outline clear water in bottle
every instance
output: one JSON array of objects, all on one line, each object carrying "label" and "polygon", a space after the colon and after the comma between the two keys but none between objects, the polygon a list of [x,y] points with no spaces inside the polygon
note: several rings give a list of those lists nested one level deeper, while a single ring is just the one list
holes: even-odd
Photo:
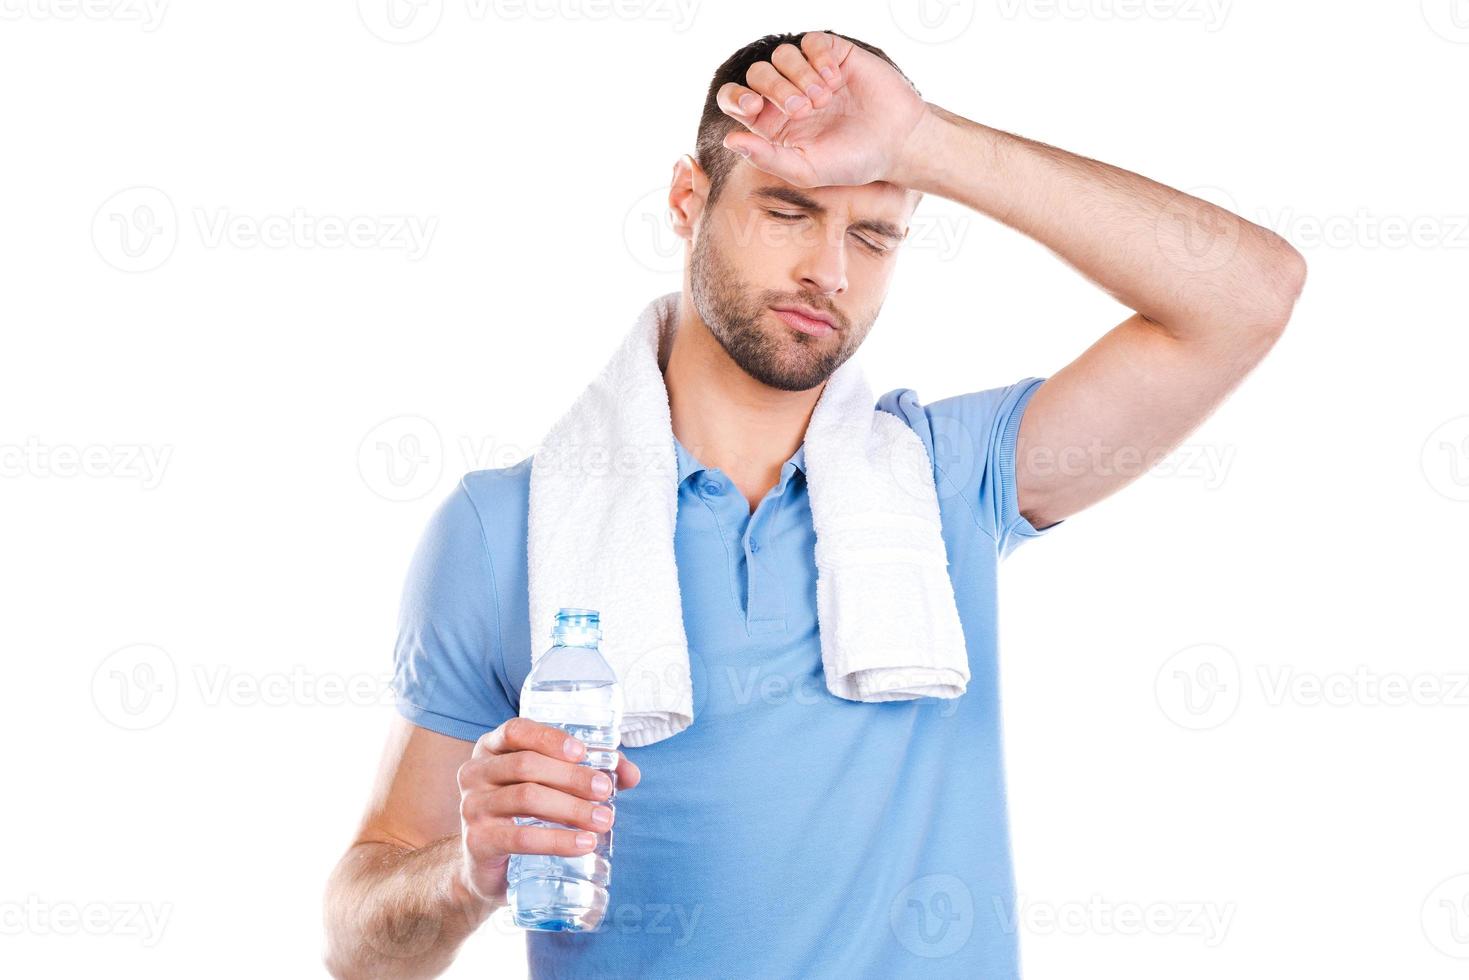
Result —
[{"label": "clear water in bottle", "polygon": [[[587,745],[587,755],[581,764],[604,771],[613,782],[612,798],[602,802],[615,809],[617,753],[623,708],[621,687],[614,671],[597,649],[601,635],[599,612],[580,608],[561,608],[552,631],[553,645],[537,662],[522,687],[520,716],[564,729]],[[582,932],[599,930],[606,914],[609,898],[613,828],[597,833],[597,847],[583,855],[568,857],[552,855],[511,855],[507,869],[507,900],[516,926],[543,931]],[[516,824],[578,830],[586,829],[532,818],[515,817]]]}]

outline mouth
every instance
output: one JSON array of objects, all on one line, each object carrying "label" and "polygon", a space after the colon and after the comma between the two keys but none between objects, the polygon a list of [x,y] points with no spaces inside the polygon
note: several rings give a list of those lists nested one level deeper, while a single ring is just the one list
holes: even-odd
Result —
[{"label": "mouth", "polygon": [[815,336],[824,336],[835,331],[834,320],[829,314],[803,307],[780,308],[771,307],[772,312],[792,327],[802,332]]}]

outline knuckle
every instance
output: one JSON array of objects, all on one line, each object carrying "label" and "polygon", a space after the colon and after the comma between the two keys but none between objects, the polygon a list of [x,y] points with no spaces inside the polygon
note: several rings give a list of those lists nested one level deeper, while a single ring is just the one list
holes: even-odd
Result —
[{"label": "knuckle", "polygon": [[507,763],[509,768],[509,776],[516,782],[526,782],[531,781],[536,769],[536,758],[534,754],[529,752],[520,752],[508,757]]},{"label": "knuckle", "polygon": [[508,787],[506,791],[506,803],[518,812],[526,811],[534,807],[539,800],[539,787],[532,783],[521,782]]},{"label": "knuckle", "polygon": [[501,727],[504,737],[507,744],[518,745],[530,737],[529,724],[525,718],[517,717],[507,720]]},{"label": "knuckle", "polygon": [[475,781],[479,766],[472,760],[459,766],[456,772],[456,782],[461,793],[465,792]]},{"label": "knuckle", "polygon": [[488,795],[482,792],[472,792],[462,796],[459,805],[459,813],[462,826],[469,827],[483,822],[489,811],[491,800]]}]

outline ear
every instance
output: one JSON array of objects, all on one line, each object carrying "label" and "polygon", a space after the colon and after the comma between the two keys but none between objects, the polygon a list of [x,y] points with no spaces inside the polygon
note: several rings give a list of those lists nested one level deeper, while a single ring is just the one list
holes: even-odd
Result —
[{"label": "ear", "polygon": [[670,220],[675,233],[689,241],[693,240],[696,221],[701,214],[707,198],[709,183],[707,175],[691,155],[683,154],[675,161],[669,195]]}]

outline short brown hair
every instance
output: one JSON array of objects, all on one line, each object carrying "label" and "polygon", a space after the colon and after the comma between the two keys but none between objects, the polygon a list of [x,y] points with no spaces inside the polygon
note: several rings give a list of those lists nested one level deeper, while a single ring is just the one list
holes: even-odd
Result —
[{"label": "short brown hair", "polygon": [[[737,155],[723,146],[724,137],[742,124],[725,113],[717,104],[718,91],[725,83],[733,81],[746,86],[746,76],[750,68],[758,62],[770,60],[774,50],[782,44],[789,43],[799,48],[804,32],[767,35],[743,47],[728,58],[716,71],[710,83],[698,128],[696,143],[696,159],[709,178],[710,186],[706,207],[713,205],[725,180],[738,159]],[[907,80],[906,76],[887,54],[877,47],[828,29],[823,32],[843,38],[886,61]]]}]

